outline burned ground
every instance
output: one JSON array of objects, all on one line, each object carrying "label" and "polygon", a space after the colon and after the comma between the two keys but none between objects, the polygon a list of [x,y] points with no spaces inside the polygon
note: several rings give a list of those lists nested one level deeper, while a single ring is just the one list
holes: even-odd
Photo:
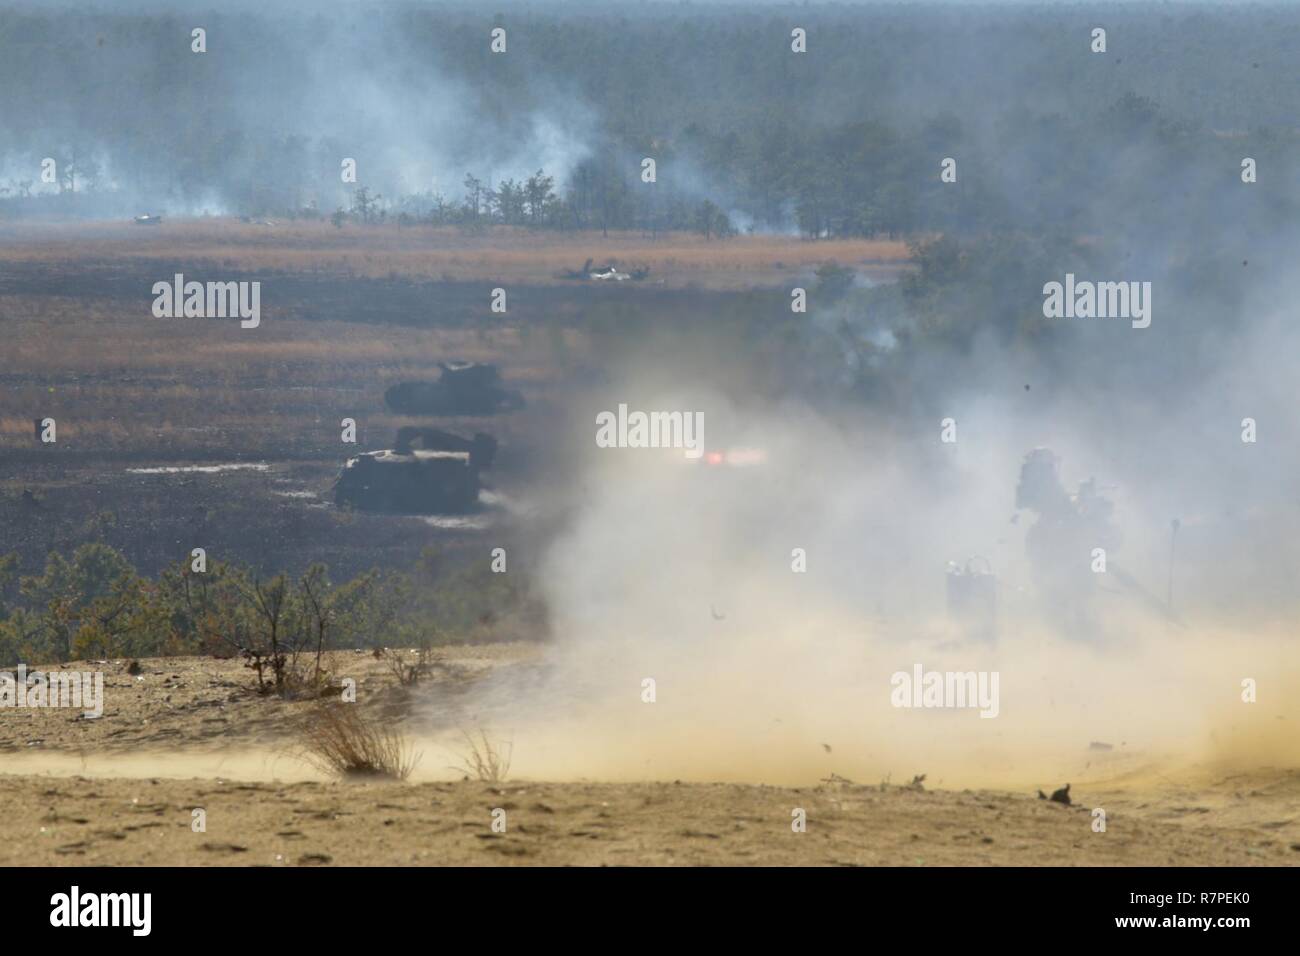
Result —
[{"label": "burned ground", "polygon": [[[0,414],[0,537],[31,574],[50,552],[98,539],[123,552],[142,572],[153,573],[201,544],[212,554],[271,570],[295,571],[318,559],[345,575],[375,566],[405,567],[429,544],[470,547],[488,526],[505,535],[513,500],[526,492],[545,461],[556,401],[601,374],[590,336],[623,320],[697,322],[765,295],[768,309],[786,309],[782,283],[833,257],[889,276],[902,265],[902,244],[877,242],[810,243],[769,237],[710,244],[694,239],[580,236],[558,240],[516,235],[468,237],[446,230],[350,227],[343,235],[324,223],[270,229],[216,220],[165,224],[155,232],[108,225],[6,227],[0,247],[0,319],[6,326]],[[359,450],[390,447],[398,427],[411,424],[495,435],[502,447],[486,484],[500,496],[478,523],[342,512],[331,503],[330,488],[345,458]],[[391,413],[382,402],[385,389],[400,381],[435,381],[439,362],[454,358],[494,362],[502,368],[503,385],[524,393],[528,407],[489,417],[412,418]],[[264,317],[260,329],[241,329],[237,319],[156,319],[150,311],[152,285],[177,273],[193,280],[262,281]],[[555,278],[562,265],[603,253],[608,257],[650,262],[651,280],[606,285]],[[57,443],[35,441],[33,418],[56,419]],[[508,314],[490,311],[491,289],[508,288]],[[357,421],[357,445],[339,442],[343,418]],[[769,292],[740,292],[753,283]]]}]

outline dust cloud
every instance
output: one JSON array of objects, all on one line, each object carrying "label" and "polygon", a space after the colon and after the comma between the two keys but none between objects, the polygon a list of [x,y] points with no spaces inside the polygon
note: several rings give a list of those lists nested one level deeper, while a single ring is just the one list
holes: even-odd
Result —
[{"label": "dust cloud", "polygon": [[[565,425],[574,472],[567,480],[569,520],[546,553],[542,576],[555,642],[546,673],[485,688],[462,718],[513,742],[514,773],[535,779],[743,781],[802,786],[834,774],[861,783],[906,783],[918,774],[941,786],[1032,786],[1154,767],[1257,766],[1300,759],[1295,690],[1300,686],[1286,622],[1296,602],[1279,584],[1297,521],[1277,457],[1242,461],[1257,449],[1240,441],[1236,407],[1269,417],[1279,406],[1256,395],[1224,412],[1210,452],[1204,435],[1209,397],[1238,374],[1234,367],[1177,405],[1145,406],[1137,390],[1096,395],[1078,382],[1065,382],[1050,398],[995,396],[990,388],[945,389],[940,369],[928,405],[952,409],[957,441],[943,443],[939,419],[923,410],[829,409],[791,400],[767,404],[741,392],[681,381],[659,366],[630,372],[577,403]],[[705,422],[705,458],[689,461],[680,449],[596,448],[595,415],[622,402],[644,410],[700,410]],[[982,718],[979,707],[894,707],[892,676],[923,671],[997,674],[996,716]],[[1079,508],[1090,493],[1110,510],[1079,521],[1072,535],[1052,533],[1053,518],[1017,505],[1017,482],[1028,453],[1051,447],[1060,488]],[[944,567],[974,557],[996,575],[995,640],[981,640],[949,611]],[[1007,356],[984,354],[989,376],[1012,377]],[[1093,567],[1093,532],[1108,548],[1105,573]],[[1257,702],[1245,703],[1246,681],[1254,681]],[[1262,322],[1260,335],[1281,334]]]}]

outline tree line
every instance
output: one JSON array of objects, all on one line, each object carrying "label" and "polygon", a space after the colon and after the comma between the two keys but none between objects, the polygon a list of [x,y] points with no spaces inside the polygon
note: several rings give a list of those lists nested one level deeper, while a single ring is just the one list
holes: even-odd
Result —
[{"label": "tree line", "polygon": [[[1294,165],[1300,119],[1290,88],[1300,12],[1275,8],[1174,11],[1157,6],[1042,8],[777,7],[762,9],[657,6],[652,12],[580,7],[548,12],[404,8],[310,19],[223,14],[209,20],[209,53],[192,55],[184,26],[171,17],[97,12],[76,18],[38,11],[0,11],[0,216],[103,210],[112,198],[138,212],[169,204],[249,215],[334,217],[338,223],[390,221],[560,229],[696,230],[710,238],[752,230],[798,232],[808,238],[1059,230],[1087,233],[1137,215],[1177,225],[1181,209],[1205,209],[1233,189],[1244,156],[1260,163],[1260,214],[1278,220],[1294,213],[1299,180]],[[499,24],[509,31],[509,53],[488,52],[488,29]],[[1091,53],[1088,37],[1098,22],[1109,29],[1109,52]],[[790,26],[807,29],[808,53],[790,51]],[[340,181],[339,162],[358,156],[358,182]],[[53,183],[39,181],[42,158],[58,161]],[[639,178],[645,157],[659,165],[655,184]],[[955,160],[955,182],[940,181],[942,160]],[[390,69],[376,75],[370,51],[381,51]]]},{"label": "tree line", "polygon": [[122,553],[101,542],[89,542],[67,555],[51,553],[39,574],[21,575],[17,555],[0,556],[0,667],[94,659],[209,654],[242,658],[255,670],[261,687],[281,689],[290,665],[300,657],[333,649],[430,646],[441,642],[483,639],[492,625],[516,613],[531,613],[527,585],[516,575],[492,575],[485,565],[460,567],[445,575],[433,575],[437,555],[428,551],[409,572],[372,570],[336,584],[323,564],[313,564],[296,577],[285,574],[263,575],[245,566],[217,561],[197,572],[191,559],[179,561],[152,578],[139,574]]}]

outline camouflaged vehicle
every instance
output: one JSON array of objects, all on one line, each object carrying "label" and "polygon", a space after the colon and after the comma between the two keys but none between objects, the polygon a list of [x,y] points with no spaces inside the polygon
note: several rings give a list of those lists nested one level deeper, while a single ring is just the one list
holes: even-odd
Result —
[{"label": "camouflaged vehicle", "polygon": [[490,467],[497,448],[496,439],[479,432],[471,440],[448,432],[408,427],[399,430],[395,448],[361,453],[345,463],[335,483],[334,494],[336,504],[374,512],[406,514],[460,514],[479,510],[480,472]]},{"label": "camouflaged vehicle", "polygon": [[399,414],[422,415],[487,415],[523,408],[524,400],[520,392],[501,388],[498,368],[494,365],[465,362],[440,362],[441,376],[438,382],[401,382],[385,391],[384,400],[389,409]]}]

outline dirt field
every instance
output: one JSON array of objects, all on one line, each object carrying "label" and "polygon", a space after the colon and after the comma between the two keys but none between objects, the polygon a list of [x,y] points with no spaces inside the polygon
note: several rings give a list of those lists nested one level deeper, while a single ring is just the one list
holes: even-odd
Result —
[{"label": "dirt field", "polygon": [[[1275,832],[1196,819],[1159,819],[1139,811],[1116,812],[1105,835],[1091,832],[1088,808],[1068,808],[1024,796],[993,792],[924,792],[896,788],[825,786],[800,790],[735,784],[437,783],[242,783],[231,780],[58,778],[0,775],[0,796],[8,810],[0,824],[0,865],[826,865],[836,866],[1039,865],[1295,865],[1300,858]],[[796,807],[807,811],[807,832],[792,833],[791,814]],[[206,810],[206,832],[192,832],[193,809]],[[505,833],[492,831],[493,810],[505,810]],[[1290,780],[1293,810],[1298,781]]]},{"label": "dirt field", "polygon": [[[128,661],[89,661],[50,665],[50,669],[104,673],[104,716],[94,720],[76,719],[76,712],[47,709],[0,709],[0,760],[10,761],[25,753],[49,753],[108,759],[180,745],[186,753],[284,747],[294,743],[293,724],[312,704],[257,694],[255,675],[236,658],[179,657],[144,660],[139,674],[128,674]],[[428,693],[454,693],[469,690],[478,676],[501,667],[517,667],[538,657],[540,644],[519,643],[438,648],[431,651],[437,667],[421,689]],[[321,667],[337,679],[354,678],[361,706],[376,706],[388,718],[401,722],[408,716],[408,691],[394,686],[393,667],[385,660],[369,651],[326,652]],[[414,652],[407,650],[393,652],[410,658]]]},{"label": "dirt field", "polygon": [[[376,702],[421,747],[421,763],[410,783],[336,781],[304,762],[291,727],[310,705],[255,695],[252,675],[235,661],[195,658],[146,660],[139,675],[126,674],[125,661],[67,666],[105,671],[107,707],[99,720],[77,719],[65,711],[3,711],[0,720],[0,865],[500,865],[666,865],[719,864],[802,865],[1300,865],[1300,771],[1213,772],[1190,767],[1173,778],[1146,768],[1120,774],[1103,770],[1073,784],[1073,807],[1036,799],[1034,792],[948,791],[884,784],[861,785],[832,777],[799,788],[698,781],[605,783],[459,779],[448,750],[414,719],[385,662],[367,654],[331,654],[327,667],[357,677],[360,699]],[[440,670],[419,694],[469,697],[477,680],[503,669],[536,667],[545,656],[536,644],[440,649]],[[1094,806],[1107,812],[1106,833],[1092,831]],[[793,810],[806,811],[806,832],[792,831]],[[191,829],[195,808],[206,811],[206,831]],[[505,833],[493,832],[493,810],[505,810]]]}]

